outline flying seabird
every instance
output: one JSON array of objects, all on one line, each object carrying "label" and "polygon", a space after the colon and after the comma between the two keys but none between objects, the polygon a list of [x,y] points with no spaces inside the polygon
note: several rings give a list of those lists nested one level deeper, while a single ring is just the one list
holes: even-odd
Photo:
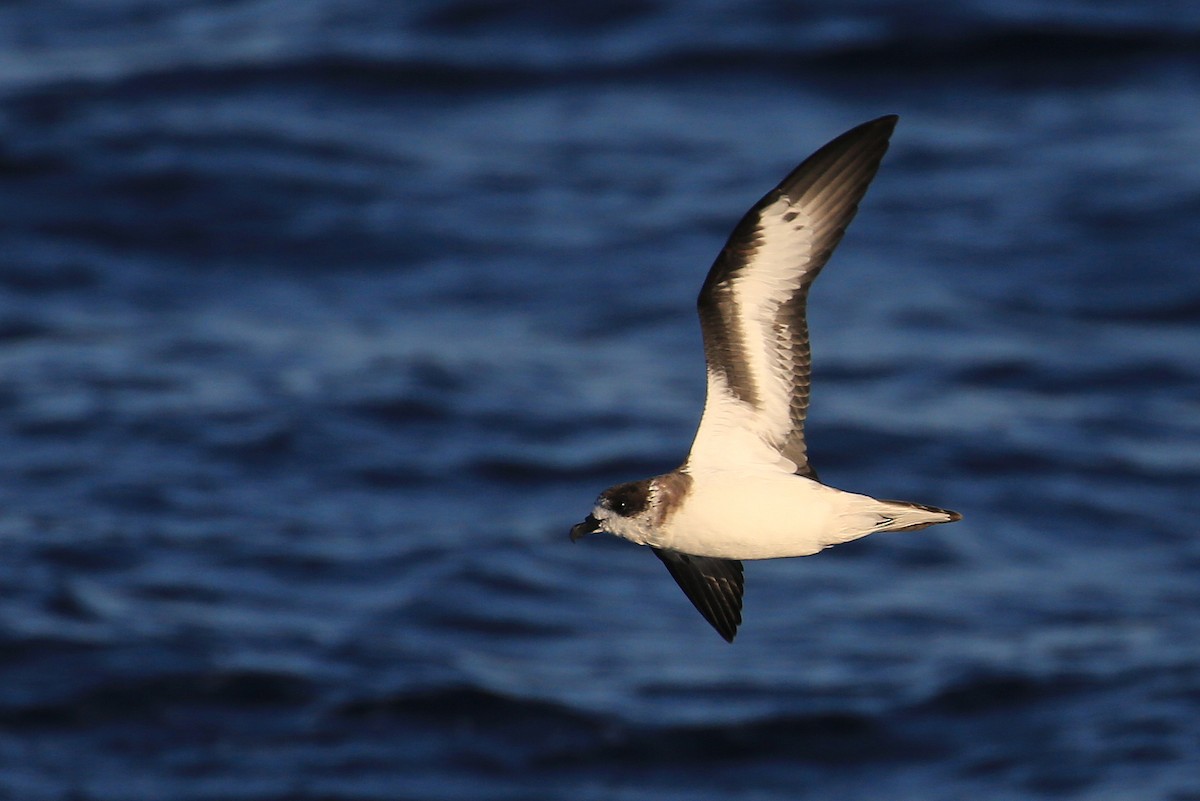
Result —
[{"label": "flying seabird", "polygon": [[707,364],[707,393],[702,417],[686,462],[670,473],[610,487],[599,495],[589,516],[570,530],[571,540],[603,531],[651,548],[699,612],[730,643],[742,620],[743,560],[805,556],[877,532],[911,531],[962,519],[959,513],[916,503],[876,499],[822,485],[807,458],[804,425],[809,404],[811,359],[805,307],[810,287],[844,233],[879,166],[898,118],[890,115],[863,124],[835,138],[803,162],[741,218],[709,272],[697,300]]}]

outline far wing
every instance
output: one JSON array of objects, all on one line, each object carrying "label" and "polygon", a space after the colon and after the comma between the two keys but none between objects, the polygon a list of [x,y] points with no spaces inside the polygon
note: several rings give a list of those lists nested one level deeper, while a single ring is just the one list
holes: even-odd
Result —
[{"label": "far wing", "polygon": [[664,549],[652,548],[695,607],[726,641],[732,643],[741,620],[743,585],[743,573],[741,561],[694,556]]},{"label": "far wing", "polygon": [[806,316],[808,289],[842,237],[879,166],[898,117],[886,116],[859,126],[831,141],[802,163],[741,219],[709,272],[698,299],[708,370],[707,395],[703,416],[688,459],[689,466],[771,465],[804,475],[815,476],[808,464],[804,427],[809,402],[811,357]]}]

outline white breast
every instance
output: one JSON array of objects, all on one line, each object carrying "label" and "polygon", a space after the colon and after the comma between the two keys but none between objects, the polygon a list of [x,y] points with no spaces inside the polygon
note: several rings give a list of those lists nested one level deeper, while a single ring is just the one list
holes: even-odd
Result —
[{"label": "white breast", "polygon": [[692,472],[693,484],[686,500],[664,523],[663,545],[693,555],[733,559],[760,559],[811,555],[826,547],[871,533],[878,516],[871,511],[878,508],[878,502],[866,496],[847,493],[799,476],[789,475],[772,468],[754,472],[706,470]]}]

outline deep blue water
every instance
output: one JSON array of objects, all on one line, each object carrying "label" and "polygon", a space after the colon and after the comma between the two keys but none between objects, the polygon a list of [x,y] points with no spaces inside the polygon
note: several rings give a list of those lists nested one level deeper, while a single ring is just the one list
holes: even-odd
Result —
[{"label": "deep blue water", "polygon": [[[593,4],[498,2],[46,0],[0,6],[0,799],[686,799],[1200,799],[1200,8],[1193,3],[859,2],[828,5],[630,0]],[[803,157],[845,128],[887,112],[902,118],[879,178],[810,300],[817,379],[808,438],[822,479],[837,486],[959,509],[962,524],[850,543],[811,559],[748,564],[745,624],[728,647],[693,610],[655,558],[627,543],[566,540],[601,488],[675,467],[686,451],[703,401],[702,351],[692,302],[710,262],[740,214]]]}]

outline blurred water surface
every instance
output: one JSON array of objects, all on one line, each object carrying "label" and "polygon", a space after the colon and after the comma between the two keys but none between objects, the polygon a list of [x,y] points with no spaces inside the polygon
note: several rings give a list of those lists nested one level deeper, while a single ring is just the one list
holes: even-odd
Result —
[{"label": "blurred water surface", "polygon": [[[28,799],[735,799],[1200,798],[1200,269],[1200,11],[1193,3],[861,2],[833,5],[632,0],[586,5],[498,2],[44,0],[0,7],[0,798]],[[903,117],[879,178],[810,301],[817,373],[809,439],[822,479],[837,486],[958,508],[963,524],[848,544],[814,559],[748,564],[746,621],[735,647],[719,641],[649,554],[622,543],[565,539],[600,488],[675,467],[686,451],[703,401],[702,354],[692,300],[736,218],[797,162],[840,131],[886,112]]]}]

